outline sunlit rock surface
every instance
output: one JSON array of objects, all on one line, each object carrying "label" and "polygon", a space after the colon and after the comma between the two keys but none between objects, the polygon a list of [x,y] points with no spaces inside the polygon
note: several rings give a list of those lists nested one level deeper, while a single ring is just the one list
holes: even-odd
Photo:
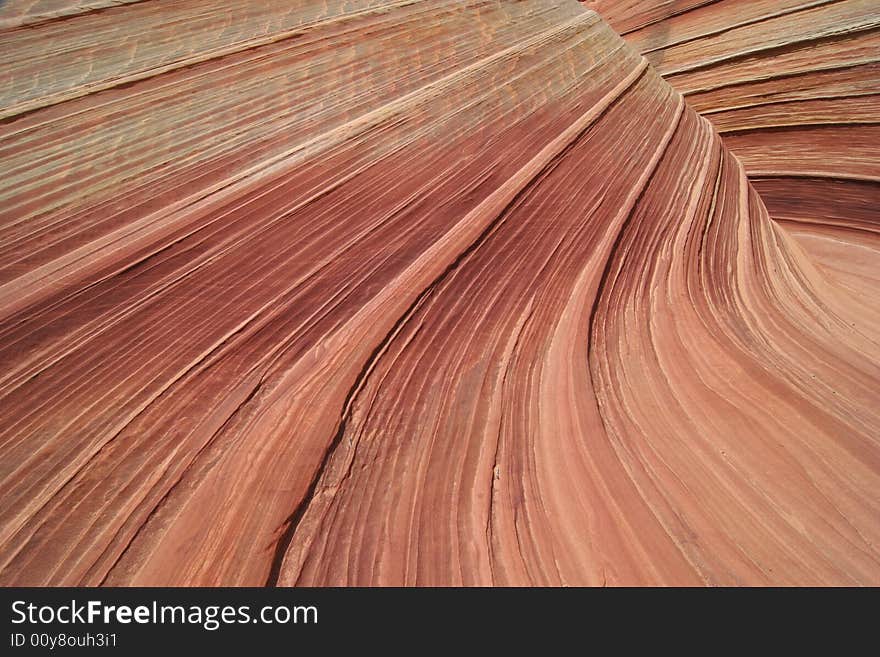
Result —
[{"label": "sunlit rock surface", "polygon": [[798,240],[825,272],[869,299],[876,297],[880,265],[880,238],[877,234],[880,203],[880,7],[872,0],[623,0],[590,0],[585,3],[597,10],[685,97],[688,104],[708,118],[723,136],[724,143],[741,161],[772,216]]},{"label": "sunlit rock surface", "polygon": [[[0,452],[0,584],[363,585],[879,584],[880,573],[880,306],[876,305],[877,140],[818,139],[813,104],[787,112],[740,104],[741,92],[815,98],[809,89],[838,85],[841,98],[876,87],[875,50],[862,43],[862,61],[801,91],[744,70],[695,65],[691,48],[667,44],[715,23],[669,21],[667,35],[635,44],[640,18],[607,17],[631,44],[578,2],[243,2],[7,2],[0,12]],[[832,106],[834,130],[874,130],[870,103]],[[868,3],[840,3],[865,11],[828,20],[851,38],[877,38],[849,21],[877,19]],[[721,15],[700,56],[721,58],[732,42]],[[820,55],[792,55],[791,66],[812,70]],[[854,45],[828,57],[857,57]],[[781,133],[774,117],[793,117]]]}]

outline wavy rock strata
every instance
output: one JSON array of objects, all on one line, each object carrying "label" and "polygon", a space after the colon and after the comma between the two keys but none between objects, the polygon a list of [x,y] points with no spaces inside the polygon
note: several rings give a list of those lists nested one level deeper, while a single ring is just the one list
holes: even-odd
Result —
[{"label": "wavy rock strata", "polygon": [[[811,250],[771,216],[755,185],[712,127],[596,14],[573,2],[393,2],[260,3],[187,0],[171,4],[59,2],[50,16],[10,2],[0,36],[0,167],[0,529],[0,584],[880,584],[880,310],[864,295],[873,270],[833,272],[855,246]],[[876,205],[845,194],[836,200],[862,209],[865,233],[876,229]]]},{"label": "wavy rock strata", "polygon": [[818,266],[869,300],[876,294],[877,270],[880,266],[877,231],[880,184],[880,11],[872,0],[631,0],[627,1],[590,0],[585,3],[596,9],[683,95],[690,106],[710,120],[723,137],[724,143],[742,163],[772,216],[810,252]]}]

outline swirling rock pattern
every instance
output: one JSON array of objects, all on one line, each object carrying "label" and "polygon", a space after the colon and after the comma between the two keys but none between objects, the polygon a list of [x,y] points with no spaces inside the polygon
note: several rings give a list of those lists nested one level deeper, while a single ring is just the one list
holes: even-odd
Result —
[{"label": "swirling rock pattern", "polygon": [[[870,298],[876,289],[873,272],[880,264],[876,248],[877,212],[880,202],[880,161],[876,145],[880,140],[880,11],[872,0],[671,0],[587,0],[586,5],[595,8],[683,95],[689,105],[711,121],[729,149],[737,156],[772,216],[796,238],[825,272]],[[841,243],[845,243],[846,257],[841,252]]]},{"label": "swirling rock pattern", "polygon": [[[698,51],[713,61],[729,46],[723,13],[680,25],[663,4],[630,3],[629,29],[607,16],[632,44],[638,27],[650,47],[628,45],[600,16],[575,2],[397,1],[266,3],[201,1],[8,3],[0,35],[0,164],[0,569],[0,584],[173,585],[420,584],[880,584],[880,310],[876,306],[876,141],[823,140],[812,130],[774,142],[777,117],[847,116],[871,130],[871,104],[812,104],[812,89],[835,88],[846,101],[877,82],[871,63],[809,74],[809,87],[772,90],[744,69],[735,94],[788,94],[789,113],[726,100],[730,87],[683,87],[696,29],[717,30]],[[868,38],[874,16],[866,3],[834,3],[828,28]],[[682,44],[661,46],[648,28],[666,22]],[[785,148],[804,156],[785,170]],[[697,64],[694,76],[711,78],[712,66]]]}]

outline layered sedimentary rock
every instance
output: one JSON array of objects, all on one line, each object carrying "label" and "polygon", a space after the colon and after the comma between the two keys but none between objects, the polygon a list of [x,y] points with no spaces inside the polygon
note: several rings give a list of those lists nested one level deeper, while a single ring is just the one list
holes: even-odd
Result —
[{"label": "layered sedimentary rock", "polygon": [[[880,311],[865,294],[874,269],[834,271],[854,245],[809,250],[776,220],[715,128],[599,17],[575,2],[393,2],[261,3],[190,0],[172,3],[60,3],[47,13],[11,2],[0,38],[0,167],[0,536],[0,584],[555,584],[847,584],[880,582],[880,342]],[[858,206],[867,233],[876,227],[876,206],[851,187],[837,197],[841,216]]]},{"label": "layered sedimentary rock", "polygon": [[[870,296],[877,288],[870,271],[879,267],[876,208],[880,207],[880,163],[877,146],[880,141],[880,11],[872,0],[690,0],[674,1],[652,0],[591,0],[585,3],[600,12],[685,98],[689,105],[709,119],[741,162],[772,216],[786,226],[827,272]],[[846,242],[847,257],[840,258],[840,242]]]}]

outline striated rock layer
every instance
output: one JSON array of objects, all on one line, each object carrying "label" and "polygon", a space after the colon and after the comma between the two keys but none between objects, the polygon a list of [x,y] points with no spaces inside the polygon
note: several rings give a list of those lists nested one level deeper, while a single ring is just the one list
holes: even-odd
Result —
[{"label": "striated rock layer", "polygon": [[[859,221],[859,236],[876,234],[875,142],[865,142],[864,175],[838,178],[833,148],[824,175],[793,186],[779,170],[750,184],[754,161],[733,157],[715,128],[599,17],[576,2],[393,1],[278,3],[60,1],[49,10],[9,2],[0,33],[0,363],[0,584],[170,585],[879,584],[880,575],[880,310],[872,300],[878,242],[829,240],[827,228]],[[829,206],[819,184],[841,189]]]},{"label": "striated rock layer", "polygon": [[880,60],[880,10],[874,0],[587,0],[585,4],[595,9],[675,87],[692,107],[709,119],[722,136],[725,144],[740,160],[772,216],[796,238],[826,272],[870,299],[876,292],[876,277],[869,273],[880,268],[880,254],[877,250],[877,209],[880,205]]}]

